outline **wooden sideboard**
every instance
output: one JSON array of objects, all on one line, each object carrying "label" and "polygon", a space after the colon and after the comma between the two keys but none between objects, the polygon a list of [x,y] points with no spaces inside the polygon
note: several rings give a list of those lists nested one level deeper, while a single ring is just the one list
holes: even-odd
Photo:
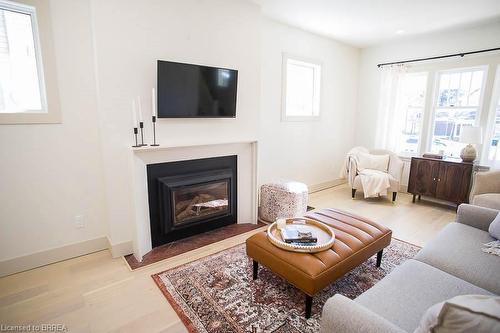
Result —
[{"label": "wooden sideboard", "polygon": [[412,157],[411,162],[410,173],[408,187],[408,192],[413,194],[413,202],[415,202],[415,197],[427,196],[455,203],[455,204],[468,203],[468,199],[471,185],[472,173],[474,164],[455,160],[443,159],[443,160],[419,157]]}]

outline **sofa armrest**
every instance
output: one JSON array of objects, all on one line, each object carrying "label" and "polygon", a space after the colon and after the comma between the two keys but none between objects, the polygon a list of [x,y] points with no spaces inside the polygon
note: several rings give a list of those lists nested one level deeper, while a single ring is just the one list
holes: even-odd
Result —
[{"label": "sofa armrest", "polygon": [[336,294],[325,303],[321,320],[321,324],[320,333],[332,333],[330,332],[341,333],[361,332],[368,333],[403,333],[405,331],[372,311],[342,295]]},{"label": "sofa armrest", "polygon": [[499,212],[498,210],[483,207],[467,204],[462,204],[458,207],[457,216],[457,222],[471,226],[480,229],[484,231],[488,231],[489,226],[495,218]]}]

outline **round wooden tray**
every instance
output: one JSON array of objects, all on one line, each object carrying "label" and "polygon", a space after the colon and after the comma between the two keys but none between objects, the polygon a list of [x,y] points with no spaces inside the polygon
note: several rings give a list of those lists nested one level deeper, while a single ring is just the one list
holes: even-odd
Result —
[{"label": "round wooden tray", "polygon": [[277,222],[272,223],[267,230],[267,236],[270,242],[276,246],[282,249],[295,252],[314,253],[324,251],[330,248],[333,244],[335,239],[335,235],[332,229],[325,224],[315,220],[304,218],[292,218],[287,220],[287,225],[295,225],[300,231],[311,231],[318,240],[315,245],[302,245],[290,244],[283,241],[280,231],[277,227]]}]

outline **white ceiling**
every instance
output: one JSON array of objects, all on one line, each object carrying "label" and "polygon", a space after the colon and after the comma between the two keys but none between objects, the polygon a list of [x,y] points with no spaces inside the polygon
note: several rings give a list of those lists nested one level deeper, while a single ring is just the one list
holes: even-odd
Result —
[{"label": "white ceiling", "polygon": [[264,14],[273,19],[305,30],[332,38],[359,47],[365,47],[383,43],[396,39],[460,27],[481,25],[493,21],[500,20],[500,0],[252,0],[261,6]]}]

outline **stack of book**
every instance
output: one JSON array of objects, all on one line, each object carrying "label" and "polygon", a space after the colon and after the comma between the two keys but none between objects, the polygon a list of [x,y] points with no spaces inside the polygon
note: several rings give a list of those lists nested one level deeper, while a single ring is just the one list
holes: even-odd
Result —
[{"label": "stack of book", "polygon": [[301,231],[295,226],[287,226],[281,229],[281,234],[283,241],[290,244],[301,245],[314,245],[317,243],[317,239],[312,232],[308,231]]},{"label": "stack of book", "polygon": [[439,159],[443,159],[443,155],[439,154],[428,153],[424,153],[423,156],[425,158]]}]

